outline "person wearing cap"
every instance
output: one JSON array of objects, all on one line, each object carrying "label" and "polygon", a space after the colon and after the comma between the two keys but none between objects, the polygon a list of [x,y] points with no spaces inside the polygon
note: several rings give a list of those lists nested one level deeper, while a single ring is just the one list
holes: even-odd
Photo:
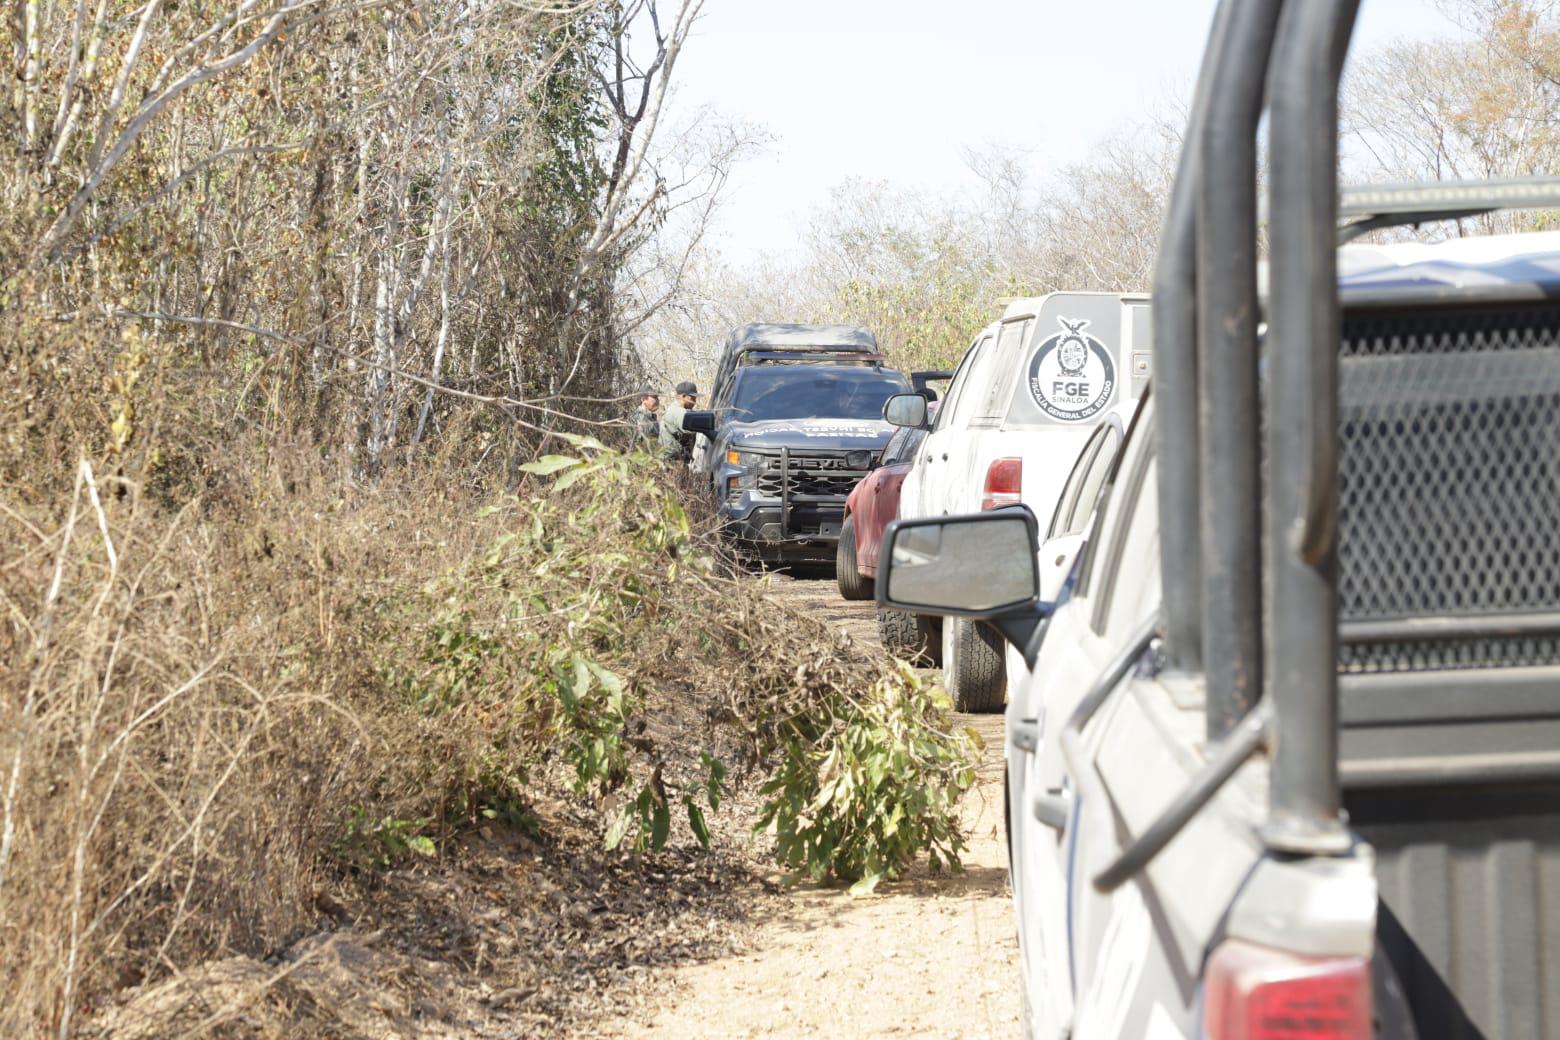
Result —
[{"label": "person wearing cap", "polygon": [[682,426],[684,413],[696,406],[698,393],[695,383],[689,381],[678,382],[675,389],[677,401],[667,407],[661,418],[659,436],[659,454],[663,461],[687,463],[691,461],[695,435],[684,431]]},{"label": "person wearing cap", "polygon": [[659,392],[648,386],[640,392],[639,403],[630,421],[632,435],[631,448],[645,447],[649,451],[658,446],[660,433]]}]

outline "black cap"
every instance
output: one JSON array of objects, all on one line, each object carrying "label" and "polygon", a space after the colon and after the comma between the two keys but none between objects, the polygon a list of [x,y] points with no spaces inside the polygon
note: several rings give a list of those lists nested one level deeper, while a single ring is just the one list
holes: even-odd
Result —
[{"label": "black cap", "polygon": [[695,383],[688,381],[682,381],[677,384],[675,389],[677,394],[697,396],[698,392]]}]

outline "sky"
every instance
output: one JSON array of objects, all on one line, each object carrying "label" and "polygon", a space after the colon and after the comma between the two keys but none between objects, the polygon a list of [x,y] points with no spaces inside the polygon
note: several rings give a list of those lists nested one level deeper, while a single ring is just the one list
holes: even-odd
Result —
[{"label": "sky", "polygon": [[[680,108],[704,106],[764,133],[770,143],[737,166],[709,243],[735,262],[794,247],[811,211],[827,202],[832,188],[849,179],[884,181],[897,188],[938,192],[974,188],[979,184],[964,162],[967,150],[1001,146],[1021,151],[1038,182],[1061,166],[1084,159],[1098,140],[1190,95],[1215,0],[706,0],[705,11],[676,67],[674,104]],[[1372,47],[1394,38],[1445,35],[1453,28],[1429,0],[1365,0],[1353,47]]]}]

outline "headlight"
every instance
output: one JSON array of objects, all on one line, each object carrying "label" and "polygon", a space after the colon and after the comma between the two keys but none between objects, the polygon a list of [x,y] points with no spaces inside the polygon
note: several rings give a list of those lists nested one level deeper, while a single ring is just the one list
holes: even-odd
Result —
[{"label": "headlight", "polygon": [[735,490],[748,490],[756,487],[759,472],[766,467],[767,457],[758,453],[739,450],[727,450],[726,455],[726,462],[729,466],[736,467],[737,471],[730,477],[730,487]]}]

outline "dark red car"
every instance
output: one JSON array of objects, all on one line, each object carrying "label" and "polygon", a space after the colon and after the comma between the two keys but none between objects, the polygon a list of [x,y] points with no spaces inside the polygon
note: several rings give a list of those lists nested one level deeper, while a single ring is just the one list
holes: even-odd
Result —
[{"label": "dark red car", "polygon": [[837,582],[842,596],[850,601],[872,598],[882,534],[887,524],[897,517],[901,485],[927,432],[923,429],[899,428],[883,449],[880,459],[871,472],[857,483],[847,499],[836,559]]}]

